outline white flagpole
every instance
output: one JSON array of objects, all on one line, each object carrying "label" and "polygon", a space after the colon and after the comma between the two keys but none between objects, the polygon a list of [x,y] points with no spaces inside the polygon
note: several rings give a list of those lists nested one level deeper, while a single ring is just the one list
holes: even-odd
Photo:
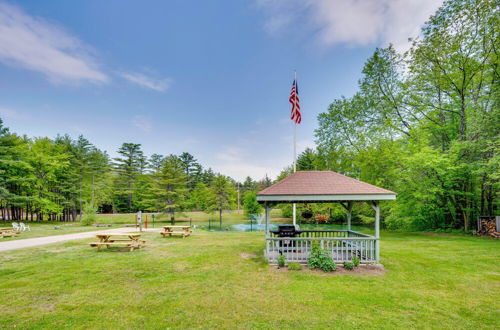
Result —
[{"label": "white flagpole", "polygon": [[[296,170],[296,125],[297,125],[295,120],[293,120],[293,171],[295,174]],[[296,225],[296,205],[297,204],[293,203],[293,225]],[[296,91],[295,92],[295,100],[296,102],[297,88],[297,79],[296,70],[294,70],[294,82]]]}]

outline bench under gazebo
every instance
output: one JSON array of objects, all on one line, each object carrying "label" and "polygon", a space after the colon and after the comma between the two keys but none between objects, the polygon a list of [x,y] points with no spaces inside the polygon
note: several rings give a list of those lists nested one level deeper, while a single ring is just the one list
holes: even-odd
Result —
[{"label": "bench under gazebo", "polygon": [[[299,171],[257,193],[257,200],[265,209],[266,248],[265,253],[267,260],[271,263],[276,263],[279,255],[284,255],[287,262],[295,262],[306,263],[314,241],[328,252],[336,263],[351,261],[353,256],[357,255],[362,263],[375,263],[379,261],[380,245],[380,217],[379,200],[396,200],[396,193],[337,173],[330,171]],[[269,221],[271,209],[278,204],[289,203],[336,203],[343,206],[347,213],[347,230],[297,230],[295,225],[282,231],[270,231]],[[360,202],[367,203],[375,210],[375,235],[373,236],[353,231],[351,227],[352,209],[353,205]]]}]

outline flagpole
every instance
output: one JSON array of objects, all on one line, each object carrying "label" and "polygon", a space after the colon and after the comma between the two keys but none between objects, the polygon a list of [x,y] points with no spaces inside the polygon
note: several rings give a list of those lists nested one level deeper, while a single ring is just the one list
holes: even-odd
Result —
[{"label": "flagpole", "polygon": [[[295,120],[293,120],[293,171],[295,174],[296,170],[296,127],[297,125]],[[295,102],[296,100],[296,96],[298,92],[297,89],[297,79],[296,70],[294,70],[294,74],[295,94]],[[297,204],[293,203],[293,225],[296,225],[296,205]]]}]

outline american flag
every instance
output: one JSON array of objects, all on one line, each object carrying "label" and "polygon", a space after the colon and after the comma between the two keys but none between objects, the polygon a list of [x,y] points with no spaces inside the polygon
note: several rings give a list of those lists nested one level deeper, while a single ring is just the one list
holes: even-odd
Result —
[{"label": "american flag", "polygon": [[294,79],[293,83],[290,96],[289,101],[292,105],[291,114],[291,120],[293,120],[296,124],[300,124],[301,122],[301,117],[299,100],[298,91],[297,81],[295,80]]}]

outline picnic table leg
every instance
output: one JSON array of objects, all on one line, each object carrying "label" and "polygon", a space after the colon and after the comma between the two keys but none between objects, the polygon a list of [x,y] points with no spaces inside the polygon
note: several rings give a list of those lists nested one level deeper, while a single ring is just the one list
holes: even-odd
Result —
[{"label": "picnic table leg", "polygon": [[[106,242],[106,237],[100,237],[100,243],[103,243]],[[100,244],[99,244],[97,248],[97,249],[99,252],[102,245]],[[107,248],[109,248],[109,245],[106,245]]]},{"label": "picnic table leg", "polygon": [[130,241],[131,239],[130,251],[133,251],[135,247],[136,248],[139,249],[141,248],[139,238],[131,236],[129,236]]}]

